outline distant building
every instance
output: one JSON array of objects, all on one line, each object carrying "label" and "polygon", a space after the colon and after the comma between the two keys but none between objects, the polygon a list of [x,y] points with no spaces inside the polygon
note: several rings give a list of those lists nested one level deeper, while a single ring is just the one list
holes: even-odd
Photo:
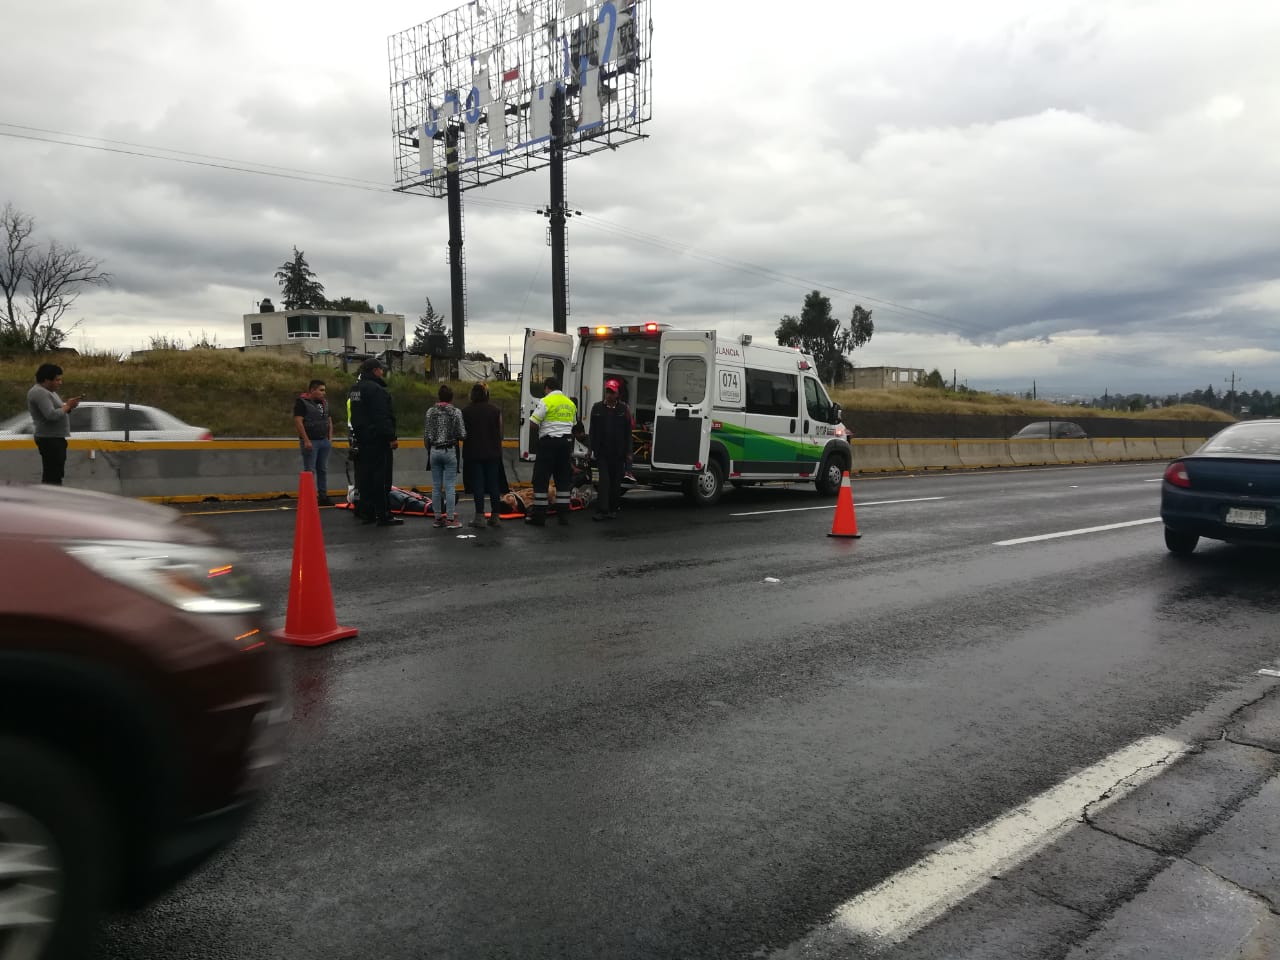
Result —
[{"label": "distant building", "polygon": [[245,344],[247,348],[300,344],[307,353],[356,354],[378,355],[386,351],[405,351],[405,315],[382,313],[353,313],[349,311],[300,309],[296,310],[264,311],[243,315]]},{"label": "distant building", "polygon": [[895,389],[903,387],[919,385],[927,374],[925,370],[917,368],[879,367],[855,367],[852,372],[851,385],[854,389]]}]

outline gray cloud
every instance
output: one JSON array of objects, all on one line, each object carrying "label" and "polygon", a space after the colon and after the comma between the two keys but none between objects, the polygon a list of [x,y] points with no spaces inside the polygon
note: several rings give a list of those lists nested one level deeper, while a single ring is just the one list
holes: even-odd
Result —
[{"label": "gray cloud", "polygon": [[[1280,24],[1280,8],[1225,0],[1209,16],[1191,0],[966,4],[913,0],[880,11],[831,4],[766,18],[744,8],[691,4],[655,8],[654,112],[648,139],[568,164],[569,230],[572,324],[650,318],[766,336],[817,287],[844,318],[857,302],[873,308],[878,332],[857,361],[964,369],[972,383],[1024,383],[1038,376],[1068,388],[1197,387],[1238,362],[1257,385],[1280,387],[1280,287],[1275,281],[1280,171],[1269,158],[1280,131],[1272,41]],[[0,136],[1,196],[36,216],[42,232],[102,257],[116,284],[79,300],[84,336],[100,347],[138,346],[149,332],[215,331],[225,345],[240,342],[240,314],[277,289],[272,273],[299,246],[331,295],[364,297],[415,319],[428,295],[439,313],[451,313],[444,202],[389,193],[392,170],[385,37],[412,24],[398,4],[373,0],[353,19],[328,3],[264,7],[224,0],[189,8],[147,0],[121,10],[50,0],[11,12],[0,45],[0,121],[234,159],[200,166]],[[528,326],[550,326],[551,306],[543,171],[466,194],[468,344],[496,354]],[[246,160],[272,176],[229,171]],[[304,182],[308,170],[348,186]]]}]

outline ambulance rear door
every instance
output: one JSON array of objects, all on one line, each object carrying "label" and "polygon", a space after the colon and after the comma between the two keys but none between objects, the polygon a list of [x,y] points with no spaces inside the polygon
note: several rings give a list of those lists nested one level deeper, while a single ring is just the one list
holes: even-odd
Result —
[{"label": "ambulance rear door", "polygon": [[545,392],[544,384],[547,377],[555,376],[563,389],[569,388],[565,378],[569,375],[575,340],[571,335],[539,330],[526,329],[521,378],[518,439],[521,460],[536,460],[537,428],[528,421],[534,408]]},{"label": "ambulance rear door", "polygon": [[651,462],[654,469],[694,472],[708,461],[713,414],[712,384],[716,353],[716,331],[667,330],[661,334],[658,391],[653,429]]}]

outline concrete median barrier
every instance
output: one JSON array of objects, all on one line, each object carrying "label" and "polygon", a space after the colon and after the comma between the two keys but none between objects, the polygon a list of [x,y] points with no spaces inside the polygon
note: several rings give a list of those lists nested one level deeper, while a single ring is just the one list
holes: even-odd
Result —
[{"label": "concrete median barrier", "polygon": [[945,439],[902,439],[897,442],[898,456],[905,470],[957,469],[963,467],[957,447],[957,441]]},{"label": "concrete median barrier", "polygon": [[849,441],[852,449],[853,459],[853,471],[859,473],[900,471],[904,468],[898,456],[898,444],[894,439],[852,438]]},{"label": "concrete median barrier", "polygon": [[[283,439],[133,443],[70,439],[64,481],[67,486],[134,497],[171,500],[177,502],[296,495],[302,470],[297,441]],[[41,473],[40,458],[31,440],[0,441],[0,483],[39,483]],[[400,487],[428,489],[432,483],[421,438],[402,438],[394,459],[393,482]],[[347,487],[347,442],[336,441],[328,463],[329,493],[343,497]],[[504,445],[504,463],[509,484],[529,483],[532,465],[518,461],[514,440]]]},{"label": "concrete median barrier", "polygon": [[1133,459],[1129,454],[1122,438],[1093,438],[1088,441],[1096,462],[1121,462]]},{"label": "concrete median barrier", "polygon": [[1067,464],[1097,462],[1088,439],[1056,439],[1052,441],[1052,446],[1057,462]]},{"label": "concrete median barrier", "polygon": [[[196,442],[109,442],[72,439],[69,443],[65,482],[69,486],[134,497],[185,502],[208,500],[263,499],[296,495],[301,465],[296,441],[282,438],[271,440],[223,440]],[[1045,465],[1073,463],[1174,459],[1200,447],[1203,438],[1161,438],[1069,440],[925,439],[851,438],[854,473],[867,473]],[[41,460],[31,440],[0,440],[0,483],[39,483]],[[430,490],[431,479],[421,438],[404,438],[395,454],[393,481],[400,487]],[[520,460],[516,440],[506,440],[503,448],[504,468],[510,485],[528,485],[532,478],[532,463]],[[343,496],[347,483],[347,443],[337,440],[329,461],[329,493]]]},{"label": "concrete median barrier", "polygon": [[1008,441],[1000,439],[977,440],[971,439],[960,439],[956,441],[958,454],[962,465],[969,468],[996,467],[1014,466],[1009,450]]},{"label": "concrete median barrier", "polygon": [[1048,440],[1032,439],[1010,439],[1008,445],[1011,459],[1015,465],[1025,466],[1053,464],[1058,462],[1055,455],[1052,442]]},{"label": "concrete median barrier", "polygon": [[1161,458],[1156,446],[1156,439],[1149,438],[1124,438],[1129,460],[1153,460]]}]

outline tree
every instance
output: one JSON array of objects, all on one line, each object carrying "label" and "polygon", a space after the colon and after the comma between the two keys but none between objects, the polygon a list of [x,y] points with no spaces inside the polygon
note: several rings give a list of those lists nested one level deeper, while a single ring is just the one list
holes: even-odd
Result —
[{"label": "tree", "polygon": [[778,343],[785,346],[797,347],[814,356],[820,379],[830,383],[841,382],[846,372],[852,368],[846,357],[850,352],[870,341],[874,328],[870,312],[857,304],[853,309],[849,327],[845,328],[832,316],[830,299],[815,290],[805,296],[800,318],[790,315],[783,316],[775,333]]},{"label": "tree", "polygon": [[284,262],[275,273],[275,277],[282,288],[284,309],[289,310],[309,308],[316,309],[325,309],[327,302],[324,297],[324,286],[314,279],[316,275],[309,267],[303,253],[294,246],[292,260]]},{"label": "tree", "polygon": [[428,296],[425,313],[421,315],[413,333],[413,338],[408,353],[422,355],[447,353],[451,348],[451,334],[445,325],[445,316],[436,313]]},{"label": "tree", "polygon": [[0,215],[3,247],[0,254],[0,347],[41,352],[57,348],[75,326],[65,329],[58,327],[65,313],[78,297],[84,285],[104,285],[110,282],[110,275],[100,270],[101,261],[82,253],[77,247],[65,245],[55,240],[39,250],[31,240],[35,227],[34,219],[7,203]]},{"label": "tree", "polygon": [[464,359],[470,361],[494,362],[494,358],[493,358],[481,351],[470,351],[465,354]]},{"label": "tree", "polygon": [[925,376],[921,382],[922,387],[940,390],[946,390],[946,383],[945,379],[939,370],[936,368]]},{"label": "tree", "polygon": [[327,301],[325,305],[327,309],[347,311],[354,313],[374,313],[375,311],[368,301],[363,299],[354,299],[350,297],[344,296],[336,300]]}]

